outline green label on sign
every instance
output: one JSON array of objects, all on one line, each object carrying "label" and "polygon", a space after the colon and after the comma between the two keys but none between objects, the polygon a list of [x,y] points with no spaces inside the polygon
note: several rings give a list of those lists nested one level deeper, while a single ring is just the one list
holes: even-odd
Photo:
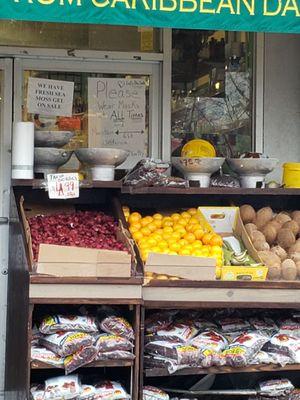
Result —
[{"label": "green label on sign", "polygon": [[300,0],[1,0],[3,4],[0,13],[0,18],[5,19],[52,22],[79,23],[123,25],[160,27],[177,28],[208,29],[240,30],[247,31],[284,32],[300,33]]}]

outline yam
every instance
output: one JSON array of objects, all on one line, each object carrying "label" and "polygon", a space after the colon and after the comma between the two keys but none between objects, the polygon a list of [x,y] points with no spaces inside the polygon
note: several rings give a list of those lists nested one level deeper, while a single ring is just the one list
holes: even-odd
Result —
[{"label": "yam", "polygon": [[271,248],[272,253],[276,254],[281,260],[282,261],[284,261],[287,257],[287,252],[280,246],[278,245]]},{"label": "yam", "polygon": [[250,238],[252,242],[257,241],[257,240],[264,241],[265,243],[266,239],[262,232],[261,232],[257,230],[256,231],[252,231],[251,235],[250,233]]},{"label": "yam", "polygon": [[291,214],[291,218],[299,224],[300,227],[300,210],[296,210],[297,211],[293,211]]},{"label": "yam", "polygon": [[281,260],[277,255],[270,251],[259,251],[258,254],[261,259],[266,266],[270,268],[271,267],[281,267]]},{"label": "yam", "polygon": [[290,221],[289,221],[284,224],[283,224],[282,228],[286,229],[290,229],[296,237],[299,232],[299,225],[296,221],[292,220]]},{"label": "yam", "polygon": [[291,221],[291,217],[285,213],[284,212],[280,212],[282,213],[277,214],[275,218],[275,222],[276,220],[281,226],[286,223],[286,222]]},{"label": "yam", "polygon": [[296,262],[300,261],[300,252],[297,252],[289,254],[289,258],[293,260],[295,262]]},{"label": "yam", "polygon": [[269,267],[268,270],[267,279],[272,280],[280,280],[281,278],[281,272],[282,274],[281,268],[280,266],[276,266],[274,267]]},{"label": "yam", "polygon": [[250,223],[254,221],[256,217],[256,213],[254,209],[251,205],[244,205],[240,207],[240,210],[241,218],[244,224]]},{"label": "yam", "polygon": [[258,211],[256,215],[255,224],[257,225],[258,229],[260,229],[266,225],[266,224],[272,220],[273,216],[273,210],[269,207],[264,207]]},{"label": "yam", "polygon": [[293,233],[290,229],[282,228],[278,233],[277,237],[277,241],[279,245],[285,249],[289,249],[296,241],[295,235]]},{"label": "yam", "polygon": [[298,261],[297,263],[296,261],[297,275],[300,280],[300,261]]},{"label": "yam", "polygon": [[247,223],[245,226],[245,228],[249,236],[251,236],[252,232],[257,230],[257,228],[255,224],[251,223]]},{"label": "yam", "polygon": [[279,223],[274,219],[272,220],[268,223],[268,226],[273,226],[276,230],[277,234],[278,232],[281,228],[281,224]]},{"label": "yam", "polygon": [[253,243],[254,248],[258,251],[261,251],[270,250],[270,246],[269,245],[266,241],[261,240],[257,239],[259,240],[255,240]]},{"label": "yam", "polygon": [[288,252],[290,254],[297,252],[300,252],[300,242],[298,239],[293,245],[289,247]]},{"label": "yam", "polygon": [[267,242],[271,245],[275,242],[277,235],[277,231],[274,226],[273,226],[268,223],[262,230],[262,234],[263,233],[265,237]]},{"label": "yam", "polygon": [[295,280],[297,277],[297,269],[296,265],[294,261],[290,259],[286,259],[285,262],[284,260],[281,267],[282,271],[282,278],[286,280]]}]

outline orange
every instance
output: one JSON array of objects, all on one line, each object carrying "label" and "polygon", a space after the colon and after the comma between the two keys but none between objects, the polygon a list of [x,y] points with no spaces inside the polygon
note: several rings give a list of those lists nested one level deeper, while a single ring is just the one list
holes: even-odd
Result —
[{"label": "orange", "polygon": [[140,230],[134,226],[130,226],[129,229],[129,230],[132,235]]},{"label": "orange", "polygon": [[216,235],[214,235],[211,239],[209,243],[210,245],[215,246],[221,246],[223,245],[223,241],[221,237],[222,236]]},{"label": "orange", "polygon": [[165,220],[167,221],[163,221],[162,226],[165,227],[172,227],[173,225],[173,221],[171,220],[172,221],[169,220]]},{"label": "orange", "polygon": [[152,222],[145,226],[151,231],[152,232],[153,232],[157,230],[157,227],[154,220],[153,222]]},{"label": "orange", "polygon": [[159,213],[157,213],[153,215],[153,219],[156,220],[162,220],[163,218],[163,216]]},{"label": "orange", "polygon": [[171,216],[172,220],[174,221],[178,221],[180,218],[181,217],[179,213],[173,213]]},{"label": "orange", "polygon": [[210,250],[211,252],[211,254],[218,256],[222,256],[223,254],[222,248],[219,246],[212,245]]},{"label": "orange", "polygon": [[179,231],[176,231],[171,234],[171,239],[176,240],[174,241],[178,241],[181,237],[181,235]]},{"label": "orange", "polygon": [[142,217],[141,222],[142,226],[146,226],[147,225],[153,221],[153,218],[151,216],[147,216],[143,218]]},{"label": "orange", "polygon": [[142,227],[141,223],[137,222],[132,222],[134,223],[131,223],[130,227],[133,227],[139,230],[139,229],[143,228]]},{"label": "orange", "polygon": [[144,236],[149,236],[151,233],[150,229],[146,227],[143,227],[140,231],[143,235]]},{"label": "orange", "polygon": [[163,229],[157,229],[155,232],[156,234],[161,235],[164,233]]},{"label": "orange", "polygon": [[151,238],[156,239],[154,240],[158,241],[162,240],[162,236],[156,232],[154,232],[151,236]]},{"label": "orange", "polygon": [[139,222],[142,218],[141,214],[137,212],[133,212],[133,213],[129,215],[129,223]]},{"label": "orange", "polygon": [[163,228],[163,233],[172,234],[173,232],[173,231],[172,227],[167,226]]},{"label": "orange", "polygon": [[201,239],[203,243],[203,244],[207,245],[211,243],[210,242],[212,238],[215,235],[211,233],[205,233]]},{"label": "orange", "polygon": [[192,218],[191,217],[191,215],[187,212],[182,212],[181,215],[181,217],[188,219]]},{"label": "orange", "polygon": [[204,234],[204,232],[201,228],[199,229],[198,229],[193,232],[196,238],[197,239],[199,240],[203,238]]},{"label": "orange", "polygon": [[194,242],[196,239],[195,235],[192,233],[186,233],[188,234],[184,235],[184,239],[186,240],[190,243]]},{"label": "orange", "polygon": [[178,253],[180,255],[185,256],[189,256],[191,254],[189,250],[184,248],[181,248]]},{"label": "orange", "polygon": [[163,224],[167,221],[173,222],[171,217],[168,216],[164,216],[166,217],[163,217],[162,222]]},{"label": "orange", "polygon": [[193,250],[192,255],[198,257],[203,257],[202,252],[201,250],[197,249],[195,250]]},{"label": "orange", "polygon": [[187,245],[188,245],[188,241],[184,239],[181,239],[177,242],[179,243],[181,247],[183,247]]},{"label": "orange", "polygon": [[151,247],[152,247],[157,245],[157,241],[156,240],[152,238],[148,238],[147,242],[146,242],[150,248]]},{"label": "orange", "polygon": [[179,251],[181,247],[179,243],[177,242],[172,242],[174,243],[170,243],[169,248],[172,252],[173,251],[178,252]]},{"label": "orange", "polygon": [[189,222],[185,229],[186,229],[187,232],[193,232],[200,228],[201,228],[199,224],[190,224],[190,222]]},{"label": "orange", "polygon": [[187,225],[188,221],[186,218],[181,218],[181,219],[177,221],[177,223],[185,227]]},{"label": "orange", "polygon": [[143,234],[139,231],[135,232],[132,234],[133,239],[136,241],[141,240],[139,239],[143,238]]},{"label": "orange", "polygon": [[186,211],[191,215],[194,215],[198,213],[196,212],[198,212],[196,208],[191,208]]},{"label": "orange", "polygon": [[192,243],[193,249],[197,250],[195,249],[201,249],[202,247],[203,246],[201,241],[197,240],[196,240]]},{"label": "orange", "polygon": [[153,224],[155,224],[156,228],[158,228],[158,229],[162,227],[162,220],[158,219],[154,219]]},{"label": "orange", "polygon": [[196,224],[200,225],[200,221],[195,217],[191,217],[190,221],[189,219],[189,224]]},{"label": "orange", "polygon": [[160,253],[161,250],[160,249],[158,246],[155,246],[151,248],[150,251],[154,253]]},{"label": "orange", "polygon": [[168,248],[168,242],[166,240],[162,240],[157,244],[160,249],[164,248]]}]

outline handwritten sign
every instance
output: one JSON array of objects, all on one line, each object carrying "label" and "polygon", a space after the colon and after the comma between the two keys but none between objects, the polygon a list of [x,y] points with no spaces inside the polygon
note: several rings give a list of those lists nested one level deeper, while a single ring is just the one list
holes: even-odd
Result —
[{"label": "handwritten sign", "polygon": [[40,114],[46,116],[71,116],[72,114],[74,87],[74,82],[61,81],[49,79],[34,78],[30,77],[28,80],[27,103],[27,108],[29,113]]},{"label": "handwritten sign", "polygon": [[89,132],[89,147],[107,147],[124,149],[129,151],[130,155],[128,159],[120,168],[131,168],[138,161],[147,155],[147,135],[145,131],[146,100],[145,83],[143,79],[94,78],[93,78],[88,78]]},{"label": "handwritten sign", "polygon": [[57,174],[48,174],[47,177],[48,189],[49,199],[60,199],[79,198],[79,177],[77,173],[59,173]]}]

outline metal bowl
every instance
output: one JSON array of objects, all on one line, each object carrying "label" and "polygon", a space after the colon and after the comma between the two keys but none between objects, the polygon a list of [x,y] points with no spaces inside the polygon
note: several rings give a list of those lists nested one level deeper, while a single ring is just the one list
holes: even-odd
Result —
[{"label": "metal bowl", "polygon": [[68,131],[50,131],[36,130],[35,133],[35,146],[38,147],[53,148],[57,147],[58,148],[62,147],[70,142],[70,141],[74,135],[74,132]]},{"label": "metal bowl", "polygon": [[185,178],[192,181],[199,181],[202,188],[203,187],[208,187],[210,183],[210,177],[214,172],[218,171],[223,164],[226,158],[217,158],[219,157],[211,158],[194,158],[176,157],[172,157],[172,162],[173,166],[183,173]]},{"label": "metal bowl", "polygon": [[248,175],[249,176],[264,176],[272,172],[278,164],[278,159],[270,158],[246,158],[236,159],[230,158],[232,159],[226,159],[231,169],[239,175],[242,176]]},{"label": "metal bowl", "polygon": [[86,165],[90,167],[107,166],[112,166],[116,167],[123,163],[127,159],[129,152],[125,150],[120,149],[108,148],[82,148],[74,151],[78,159],[81,163]]},{"label": "metal bowl", "polygon": [[68,162],[72,155],[73,151],[61,149],[41,147],[41,148],[36,147],[34,150],[34,168],[35,172],[40,173],[53,173],[57,172],[58,168]]}]

